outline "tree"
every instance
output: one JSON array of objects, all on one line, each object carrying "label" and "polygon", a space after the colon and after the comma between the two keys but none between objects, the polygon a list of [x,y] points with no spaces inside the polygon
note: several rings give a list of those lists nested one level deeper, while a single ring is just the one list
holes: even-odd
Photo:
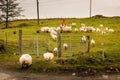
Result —
[{"label": "tree", "polygon": [[1,4],[0,9],[2,13],[1,16],[1,18],[4,22],[5,20],[6,26],[7,29],[8,27],[8,23],[9,21],[14,19],[14,18],[22,15],[20,14],[23,10],[22,11],[22,7],[19,7],[19,2],[18,4],[17,0],[0,0],[0,6]]}]

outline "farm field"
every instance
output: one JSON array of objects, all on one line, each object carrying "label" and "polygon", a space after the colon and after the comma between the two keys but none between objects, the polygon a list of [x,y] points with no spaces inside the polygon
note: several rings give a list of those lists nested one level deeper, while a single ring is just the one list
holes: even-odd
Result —
[{"label": "farm field", "polygon": [[[53,72],[64,73],[71,73],[75,72],[77,76],[83,76],[83,74],[88,75],[94,75],[98,73],[100,74],[105,73],[109,74],[112,73],[120,73],[120,23],[120,18],[115,17],[117,18],[111,17],[113,18],[90,18],[92,19],[86,18],[81,19],[71,18],[67,18],[65,19],[68,27],[72,23],[76,23],[76,27],[72,27],[72,31],[70,32],[63,32],[60,34],[65,36],[61,36],[61,41],[62,45],[65,42],[75,47],[69,47],[68,51],[62,50],[62,58],[58,58],[55,53],[55,55],[54,59],[50,61],[46,61],[43,57],[43,53],[47,52],[48,51],[53,52],[53,50],[57,45],[57,41],[53,40],[50,35],[50,33],[42,32],[40,31],[42,26],[43,27],[47,26],[50,27],[59,27],[62,19],[41,19],[40,21],[40,25],[38,26],[36,20],[23,20],[13,21],[9,23],[9,28],[7,29],[3,29],[4,27],[4,23],[0,23],[0,39],[4,40],[4,45],[6,46],[7,44],[7,50],[8,51],[4,52],[1,51],[0,56],[0,67],[7,69],[14,70],[19,72],[20,68],[19,59],[20,55],[18,55],[19,51],[19,45],[18,41],[19,35],[19,30],[22,30],[23,38],[22,44],[23,46],[23,53],[29,53],[32,55],[33,59],[33,63],[31,67],[28,69],[24,71],[29,72],[38,72],[36,73],[43,72],[50,72],[55,73]],[[94,47],[90,46],[90,51],[89,53],[85,52],[87,51],[87,44],[81,44],[81,39],[83,35],[88,36],[89,34],[90,38],[95,40],[95,45]],[[79,30],[80,31],[76,32],[73,30],[78,27],[78,29],[82,27],[81,24],[85,24],[87,26],[94,26],[94,28],[100,28],[101,32],[83,32]],[[35,48],[35,36],[38,36],[39,47],[38,51],[39,55],[37,55],[37,52]],[[107,32],[104,34],[102,34],[101,30],[105,30],[106,27],[113,29],[114,29],[114,32]],[[102,49],[104,49],[105,56],[103,61]],[[100,27],[100,24],[103,24],[103,27]],[[101,43],[104,43],[104,46],[102,47]],[[6,40],[6,33],[7,35],[7,43]],[[77,36],[75,37],[69,37],[71,36]],[[89,73],[85,73],[86,70]]]}]

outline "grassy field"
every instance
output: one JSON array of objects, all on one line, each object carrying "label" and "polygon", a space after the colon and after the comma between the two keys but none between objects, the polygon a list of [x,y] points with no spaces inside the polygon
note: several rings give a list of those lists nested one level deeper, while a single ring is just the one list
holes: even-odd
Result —
[{"label": "grassy field", "polygon": [[[33,65],[26,71],[31,72],[54,72],[58,71],[63,72],[73,72],[77,70],[79,66],[81,68],[83,67],[81,66],[87,67],[86,70],[90,67],[91,71],[93,68],[98,72],[105,72],[110,71],[110,73],[113,72],[120,72],[120,49],[120,18],[94,18],[88,19],[90,18],[76,19],[71,19],[67,18],[66,21],[68,26],[73,22],[75,22],[77,24],[76,28],[80,28],[82,23],[88,26],[94,26],[95,28],[99,28],[99,24],[103,24],[103,28],[100,29],[104,29],[107,27],[111,28],[115,30],[115,32],[111,33],[107,33],[104,35],[102,35],[100,31],[100,33],[95,32],[91,33],[80,32],[75,33],[74,30],[70,33],[63,33],[61,34],[68,35],[90,35],[91,38],[94,38],[95,42],[96,42],[95,47],[91,47],[90,52],[90,54],[85,53],[85,50],[83,55],[80,51],[79,54],[76,49],[75,51],[73,48],[74,53],[77,53],[73,56],[66,57],[64,56],[61,58],[60,59],[55,56],[55,58],[50,62],[43,59],[42,55],[41,55],[38,57],[37,58],[36,54],[32,54],[33,60]],[[45,46],[47,44],[44,44],[44,38],[47,37],[48,40],[50,40],[50,44],[49,46],[51,51],[56,45],[56,42],[51,39],[49,33],[36,33],[36,31],[40,30],[41,27],[47,26],[54,27],[58,27],[61,23],[61,19],[43,19],[41,20],[40,21],[40,25],[38,26],[36,20],[24,20],[14,21],[9,23],[9,28],[7,29],[3,29],[4,27],[4,23],[1,23],[0,26],[0,33],[1,39],[4,39],[5,37],[1,35],[3,34],[4,36],[4,32],[7,32],[8,36],[8,48],[7,52],[1,53],[0,54],[0,61],[1,67],[8,68],[6,69],[11,69],[19,71],[20,65],[18,61],[19,59],[19,55],[13,55],[14,53],[18,51],[18,30],[21,29],[22,29],[23,33],[23,35],[37,35],[41,36],[40,41],[43,42],[43,44],[41,44],[41,46]],[[101,43],[103,43],[105,44],[104,48],[106,56],[104,63],[102,60],[101,47]],[[43,54],[44,51],[40,51],[42,52],[39,54]],[[12,34],[15,30],[16,34]],[[65,52],[61,53],[64,54],[64,53]],[[113,69],[110,68],[112,67]]]}]

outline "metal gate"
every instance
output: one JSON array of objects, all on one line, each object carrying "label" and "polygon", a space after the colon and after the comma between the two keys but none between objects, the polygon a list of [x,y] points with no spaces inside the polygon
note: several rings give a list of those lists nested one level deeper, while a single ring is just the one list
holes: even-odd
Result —
[{"label": "metal gate", "polygon": [[[82,36],[80,35],[75,35],[69,34],[67,35],[61,34],[61,52],[63,56],[71,56],[77,54],[83,53],[87,51],[88,43],[86,42],[87,43],[82,43],[82,39],[81,41]],[[68,48],[66,49],[64,48],[64,44],[67,44],[68,46]]]},{"label": "metal gate", "polygon": [[49,49],[50,44],[49,46],[49,44],[50,42],[48,37],[46,36],[43,37],[39,35],[23,35],[22,38],[22,53],[26,53],[40,55],[48,51]]}]

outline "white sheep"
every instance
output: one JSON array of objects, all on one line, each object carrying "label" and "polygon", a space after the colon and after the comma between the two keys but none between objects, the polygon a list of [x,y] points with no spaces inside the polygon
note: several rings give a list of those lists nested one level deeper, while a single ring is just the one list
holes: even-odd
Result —
[{"label": "white sheep", "polygon": [[98,25],[100,26],[101,29],[103,26],[103,24]]},{"label": "white sheep", "polygon": [[53,40],[57,40],[57,35],[53,34],[50,34]]},{"label": "white sheep", "polygon": [[109,29],[110,28],[106,27],[105,30],[108,31]]},{"label": "white sheep", "polygon": [[80,31],[87,32],[95,32],[97,30],[92,26],[82,26],[80,29]]},{"label": "white sheep", "polygon": [[56,46],[53,50],[54,53],[58,53],[58,50]]},{"label": "white sheep", "polygon": [[41,32],[49,32],[50,28],[48,27],[42,27],[41,30]]},{"label": "white sheep", "polygon": [[82,26],[80,29],[80,31],[87,32],[87,26]]},{"label": "white sheep", "polygon": [[91,43],[92,47],[96,46],[95,45],[95,40],[93,39],[92,38]]},{"label": "white sheep", "polygon": [[19,61],[22,66],[22,68],[28,68],[32,63],[32,57],[28,54],[24,54],[20,56],[22,57],[19,58]]},{"label": "white sheep", "polygon": [[78,28],[75,28],[74,31],[77,32],[78,32]]},{"label": "white sheep", "polygon": [[82,36],[82,40],[81,38],[82,42],[82,43],[86,43],[87,40],[85,36]]},{"label": "white sheep", "polygon": [[67,27],[62,27],[62,31],[67,32],[71,32],[72,31],[72,27],[70,26],[71,27],[65,26]]},{"label": "white sheep", "polygon": [[54,56],[54,54],[49,52],[47,52],[43,54],[44,59],[48,60],[52,60]]},{"label": "white sheep", "polygon": [[82,23],[81,25],[82,27],[86,25]]},{"label": "white sheep", "polygon": [[107,27],[104,29],[108,32],[114,32],[114,29],[112,29]]},{"label": "white sheep", "polygon": [[57,35],[57,32],[55,30],[51,29],[50,31],[50,35],[51,34]]},{"label": "white sheep", "polygon": [[114,32],[114,29],[109,29],[108,32]]},{"label": "white sheep", "polygon": [[96,32],[100,32],[101,30],[98,28],[96,28]]},{"label": "white sheep", "polygon": [[106,31],[102,31],[102,35],[105,35],[106,33]]},{"label": "white sheep", "polygon": [[68,49],[68,45],[69,44],[65,43],[64,42],[63,47],[66,51]]},{"label": "white sheep", "polygon": [[76,23],[71,23],[72,28],[73,27],[76,27]]}]

